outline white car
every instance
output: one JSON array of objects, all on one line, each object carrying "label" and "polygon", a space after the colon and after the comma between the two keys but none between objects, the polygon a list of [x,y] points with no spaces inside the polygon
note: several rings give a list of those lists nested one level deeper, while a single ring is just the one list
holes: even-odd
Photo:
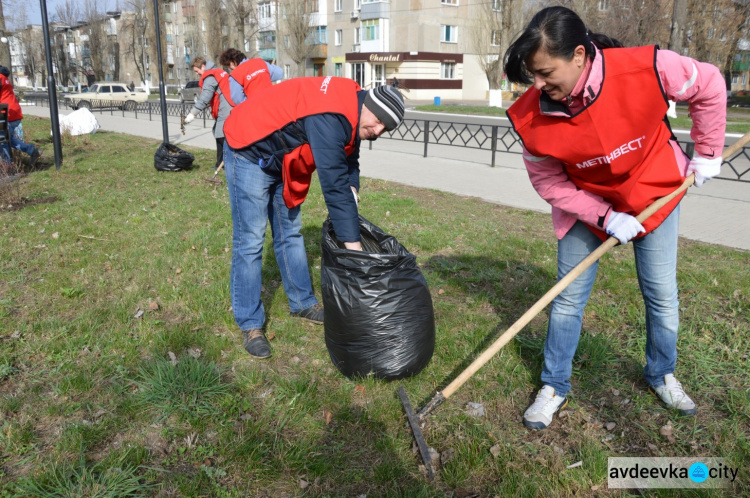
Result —
[{"label": "white car", "polygon": [[101,82],[93,84],[86,92],[72,94],[65,96],[65,104],[74,109],[85,108],[89,109],[97,107],[107,107],[116,106],[128,111],[135,110],[137,103],[142,103],[148,101],[148,93],[141,91],[130,91],[127,84],[115,82]]}]

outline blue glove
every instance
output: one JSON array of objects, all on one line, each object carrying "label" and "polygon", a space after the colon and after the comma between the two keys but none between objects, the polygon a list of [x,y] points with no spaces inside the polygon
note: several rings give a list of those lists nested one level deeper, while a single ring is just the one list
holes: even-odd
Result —
[{"label": "blue glove", "polygon": [[715,158],[705,158],[696,153],[694,155],[688,166],[688,175],[693,172],[695,175],[695,186],[700,187],[708,180],[718,175],[723,161],[721,157]]},{"label": "blue glove", "polygon": [[641,223],[634,217],[626,213],[617,212],[613,211],[610,215],[606,228],[606,233],[618,239],[621,244],[625,244],[640,233],[645,233],[645,230]]}]

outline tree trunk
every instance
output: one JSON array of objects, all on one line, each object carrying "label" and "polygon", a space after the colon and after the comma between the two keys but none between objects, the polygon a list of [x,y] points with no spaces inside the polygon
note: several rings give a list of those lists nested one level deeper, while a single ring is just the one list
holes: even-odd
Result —
[{"label": "tree trunk", "polygon": [[[0,64],[5,66],[12,70],[12,66],[10,50],[10,43],[9,41],[6,43],[0,43]],[[0,28],[5,32],[6,27],[2,4],[0,0]]]},{"label": "tree trunk", "polygon": [[678,53],[682,56],[682,50],[685,30],[687,22],[687,15],[688,9],[687,0],[673,0],[673,13],[670,37],[668,49]]}]

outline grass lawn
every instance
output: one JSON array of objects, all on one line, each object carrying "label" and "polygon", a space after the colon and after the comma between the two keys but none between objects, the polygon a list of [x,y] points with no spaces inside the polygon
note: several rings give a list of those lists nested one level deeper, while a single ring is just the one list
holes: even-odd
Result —
[{"label": "grass lawn", "polygon": [[[29,139],[44,148],[47,167],[21,179],[15,199],[6,189],[0,214],[0,496],[356,497],[630,496],[607,488],[608,456],[714,456],[739,469],[737,481],[716,496],[750,495],[750,335],[750,253],[681,239],[679,271],[682,322],[677,375],[699,406],[697,418],[676,417],[649,394],[643,378],[645,319],[630,246],[616,248],[603,257],[574,365],[570,405],[548,430],[530,433],[521,423],[521,415],[538,386],[547,316],[539,316],[429,418],[424,430],[428,444],[441,454],[436,483],[425,479],[395,390],[403,383],[415,407],[423,406],[555,283],[556,244],[548,215],[497,206],[476,199],[364,178],[360,211],[416,254],[433,293],[437,334],[434,358],[421,374],[401,382],[344,378],[330,362],[322,328],[290,317],[277,266],[267,240],[263,294],[274,357],[261,361],[246,355],[230,309],[231,222],[226,188],[202,181],[212,174],[213,150],[194,150],[198,170],[162,174],[152,167],[157,141],[104,132],[84,137],[65,137],[63,169],[54,170],[48,120],[28,117],[23,124]],[[319,296],[321,225],[327,213],[317,182],[303,208],[303,228],[314,286]],[[469,401],[484,405],[482,418],[466,414]],[[659,496],[687,496],[680,489],[660,491]]]}]

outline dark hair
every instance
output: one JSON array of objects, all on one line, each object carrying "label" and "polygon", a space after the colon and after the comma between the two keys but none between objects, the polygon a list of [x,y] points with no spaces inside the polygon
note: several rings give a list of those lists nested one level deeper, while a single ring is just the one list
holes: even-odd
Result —
[{"label": "dark hair", "polygon": [[229,48],[224,51],[220,56],[219,61],[220,65],[227,67],[229,66],[230,62],[232,62],[236,65],[238,65],[247,58],[244,53],[234,48]]},{"label": "dark hair", "polygon": [[513,42],[504,55],[504,71],[508,79],[513,83],[533,84],[533,79],[526,67],[526,59],[542,48],[551,56],[571,60],[577,47],[581,45],[585,47],[586,53],[592,60],[595,56],[595,50],[593,45],[601,49],[605,48],[622,47],[620,42],[603,34],[589,33],[584,23],[576,13],[565,7],[557,6],[543,9],[535,14],[525,29]]},{"label": "dark hair", "polygon": [[10,78],[10,71],[8,67],[0,65],[0,74],[1,74],[7,77],[5,78]]}]

